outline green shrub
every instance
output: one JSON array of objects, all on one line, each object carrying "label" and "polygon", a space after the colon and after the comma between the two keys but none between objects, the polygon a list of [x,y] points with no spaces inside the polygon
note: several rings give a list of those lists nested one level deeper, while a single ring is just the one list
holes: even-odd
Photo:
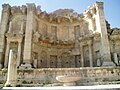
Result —
[{"label": "green shrub", "polygon": [[10,84],[8,85],[5,86],[7,87],[12,87]]},{"label": "green shrub", "polygon": [[23,86],[19,84],[17,85],[15,86],[17,87],[21,87]]},{"label": "green shrub", "polygon": [[22,80],[22,84],[28,84],[28,82],[24,80],[23,82]]}]

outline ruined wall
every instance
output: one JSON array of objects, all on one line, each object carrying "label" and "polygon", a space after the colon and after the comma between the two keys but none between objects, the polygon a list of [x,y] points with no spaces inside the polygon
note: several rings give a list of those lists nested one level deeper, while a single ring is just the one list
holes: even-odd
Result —
[{"label": "ruined wall", "polygon": [[[91,67],[113,65],[111,58],[110,52],[115,52],[119,53],[119,41],[118,36],[116,37],[117,41],[116,40],[108,39],[108,35],[107,31],[108,27],[107,28],[104,16],[104,7],[102,2],[96,2],[95,4],[80,14],[76,13],[74,10],[70,9],[59,9],[53,12],[49,13],[46,12],[41,10],[40,6],[35,6],[35,4],[29,4],[21,6],[11,6],[4,4],[3,7],[3,14],[7,14],[6,15],[2,20],[1,25],[1,29],[4,30],[0,32],[3,36],[4,37],[1,36],[2,43],[4,42],[5,45],[2,45],[1,48],[0,57],[4,59],[0,59],[0,67],[3,68],[3,67],[7,68],[9,53],[10,48],[13,46],[9,43],[13,42],[18,44],[17,45],[16,49],[18,53],[18,57],[17,59],[18,63],[17,65],[19,66],[24,65],[22,66],[28,67],[28,66],[37,68],[38,66],[39,68],[46,67],[44,68],[51,67],[60,67],[64,66],[69,67]],[[71,58],[72,58],[69,62],[67,60]],[[66,65],[62,65],[62,64],[66,63]],[[74,64],[78,62],[78,65]],[[6,24],[5,21],[9,23]],[[119,34],[114,34],[115,36]],[[109,37],[114,37],[113,35]],[[3,47],[5,48],[3,51]],[[63,55],[63,57],[60,56]],[[63,61],[66,60],[65,62]]]},{"label": "ruined wall", "polygon": [[[53,83],[51,84],[56,83],[60,83],[56,80],[56,76],[60,76],[63,75],[67,76],[72,75],[80,76],[81,78],[78,82],[77,80],[77,85],[87,85],[104,84],[113,83],[119,80],[120,80],[119,73],[120,75],[120,68],[92,68],[88,67],[90,68],[66,68],[62,69],[58,68],[57,70],[57,68],[51,69],[42,69],[26,70],[18,70],[18,77],[17,75],[18,79],[17,82],[19,85],[24,84],[30,84],[28,85],[33,84],[31,85],[44,83],[48,84]],[[3,80],[3,81],[6,80],[6,72],[4,69],[0,74],[1,74],[0,81]],[[25,82],[27,83],[24,83]]]}]

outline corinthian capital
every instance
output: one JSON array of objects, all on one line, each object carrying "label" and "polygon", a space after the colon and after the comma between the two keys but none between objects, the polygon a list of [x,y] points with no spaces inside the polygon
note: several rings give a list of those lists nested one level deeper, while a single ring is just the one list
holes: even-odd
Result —
[{"label": "corinthian capital", "polygon": [[27,3],[27,12],[31,11],[35,12],[36,11],[36,7],[34,3]]},{"label": "corinthian capital", "polygon": [[95,5],[97,7],[99,7],[97,8],[103,10],[104,7],[103,6],[104,3],[102,2],[96,2]]},{"label": "corinthian capital", "polygon": [[6,12],[10,13],[10,5],[8,4],[3,4],[2,7],[3,8],[2,12]]}]

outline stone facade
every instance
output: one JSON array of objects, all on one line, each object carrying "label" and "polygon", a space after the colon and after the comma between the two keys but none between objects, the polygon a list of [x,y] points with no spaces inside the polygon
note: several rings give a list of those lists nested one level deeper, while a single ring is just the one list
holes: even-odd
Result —
[{"label": "stone facade", "polygon": [[[22,68],[24,66],[25,68],[29,67],[40,68],[67,68],[82,67],[111,66],[120,65],[119,60],[120,53],[119,50],[120,46],[119,45],[119,30],[114,29],[110,29],[108,22],[105,20],[103,3],[101,2],[96,2],[96,3],[81,14],[79,14],[75,12],[71,9],[60,9],[55,11],[51,13],[45,13],[47,12],[41,10],[40,6],[35,7],[35,4],[29,4],[21,6],[15,6],[11,7],[11,6],[7,4],[3,4],[2,16],[0,30],[0,68],[7,68],[8,66],[9,49],[15,49],[17,52],[17,66]],[[112,54],[113,58],[110,58]]]},{"label": "stone facade", "polygon": [[[106,77],[110,82],[113,78],[115,80],[119,80],[120,78],[119,76],[120,68],[111,68],[112,66],[116,67],[120,66],[120,33],[119,29],[115,28],[111,29],[109,23],[105,20],[104,13],[104,7],[102,2],[97,2],[81,14],[76,13],[71,9],[60,9],[53,12],[49,13],[42,11],[40,6],[35,7],[35,4],[29,4],[21,6],[14,6],[12,7],[8,4],[3,4],[2,16],[1,20],[0,29],[0,72],[2,75],[1,77],[6,81],[6,70],[1,70],[8,67],[9,55],[10,50],[15,51],[17,55],[16,59],[16,63],[18,70],[17,75],[17,79],[28,80],[34,78],[47,78],[44,81],[56,82],[54,78],[58,75],[64,75],[66,74],[73,75],[73,74],[88,79],[78,82],[79,86],[80,82],[85,83],[88,81],[91,82],[88,78],[94,77],[93,82],[98,82],[103,78],[102,81],[105,81]],[[32,81],[35,83],[43,82],[40,80]],[[115,73],[116,78],[113,77]],[[111,69],[113,72],[111,75]],[[105,80],[102,76],[105,76]]]}]

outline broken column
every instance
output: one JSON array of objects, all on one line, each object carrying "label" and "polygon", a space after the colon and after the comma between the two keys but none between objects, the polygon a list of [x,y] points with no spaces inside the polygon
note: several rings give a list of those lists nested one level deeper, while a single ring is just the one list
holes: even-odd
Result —
[{"label": "broken column", "polygon": [[8,74],[7,72],[8,76],[7,74],[7,80],[5,84],[5,86],[9,85],[12,86],[16,86],[17,78],[17,65],[16,61],[17,57],[17,53],[15,51],[11,50],[10,51],[9,56],[8,69]]}]

